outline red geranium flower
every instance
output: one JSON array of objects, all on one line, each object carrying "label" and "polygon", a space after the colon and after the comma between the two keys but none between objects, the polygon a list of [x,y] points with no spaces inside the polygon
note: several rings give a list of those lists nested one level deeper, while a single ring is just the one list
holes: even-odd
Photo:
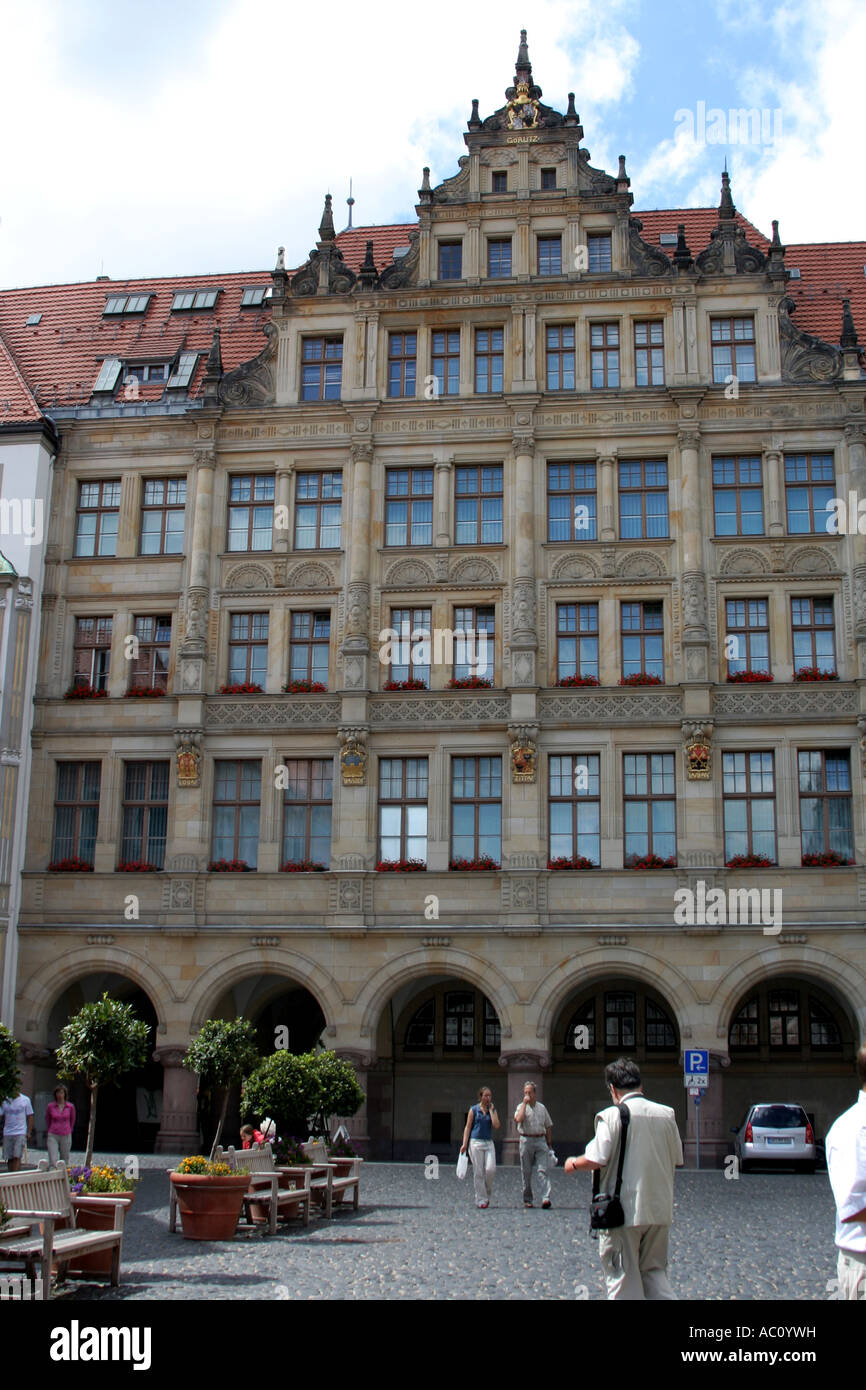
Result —
[{"label": "red geranium flower", "polygon": [[556,681],[556,687],[597,687],[600,683],[596,677],[592,676],[588,676],[584,677],[575,675],[561,678]]},{"label": "red geranium flower", "polygon": [[48,871],[53,872],[94,872],[93,865],[74,856],[51,862],[48,866]]},{"label": "red geranium flower", "polygon": [[221,685],[219,693],[223,695],[230,695],[262,693],[263,687],[259,684],[250,682]]},{"label": "red geranium flower", "polygon": [[551,870],[588,870],[597,868],[598,866],[590,860],[582,856],[578,856],[571,858],[564,856],[558,856],[547,861],[547,867]]},{"label": "red geranium flower", "polygon": [[820,668],[816,666],[805,666],[797,669],[794,673],[793,679],[797,682],[809,682],[838,680],[838,672]]},{"label": "red geranium flower", "polygon": [[376,865],[376,872],[421,872],[426,871],[427,865],[425,861],[414,859],[399,859],[394,861],[386,860],[379,861]]},{"label": "red geranium flower", "polygon": [[447,683],[447,688],[456,689],[461,689],[492,688],[493,684],[492,680],[486,677],[473,676],[462,678],[451,678]]},{"label": "red geranium flower", "polygon": [[283,863],[280,867],[280,872],[294,873],[301,872],[323,872],[327,870],[327,865],[319,862],[308,860],[295,861],[290,860]]},{"label": "red geranium flower", "polygon": [[322,693],[326,692],[327,686],[319,682],[313,682],[307,679],[301,679],[297,680],[290,680],[287,684],[283,686],[283,691],[287,693]]},{"label": "red geranium flower", "polygon": [[730,683],[765,683],[774,681],[774,676],[771,672],[758,670],[746,669],[728,673],[727,680]]},{"label": "red geranium flower", "polygon": [[452,859],[449,863],[449,870],[466,871],[491,871],[500,869],[500,864],[487,855],[483,855],[476,859],[468,859],[460,858]]},{"label": "red geranium flower", "polygon": [[632,687],[637,686],[660,685],[664,683],[662,678],[654,674],[642,671],[619,679],[619,685]]},{"label": "red geranium flower", "polygon": [[654,870],[677,867],[677,860],[675,855],[665,859],[653,854],[642,856],[630,856],[625,863],[625,867],[631,870],[640,871]]}]

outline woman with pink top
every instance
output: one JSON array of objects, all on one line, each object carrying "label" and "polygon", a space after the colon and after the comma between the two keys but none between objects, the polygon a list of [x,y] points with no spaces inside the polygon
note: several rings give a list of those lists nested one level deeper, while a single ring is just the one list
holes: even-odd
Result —
[{"label": "woman with pink top", "polygon": [[75,1107],[68,1099],[68,1090],[61,1085],[54,1090],[54,1100],[46,1107],[47,1129],[47,1147],[50,1166],[55,1167],[61,1159],[68,1165],[70,1153],[72,1132],[74,1127],[76,1115]]}]

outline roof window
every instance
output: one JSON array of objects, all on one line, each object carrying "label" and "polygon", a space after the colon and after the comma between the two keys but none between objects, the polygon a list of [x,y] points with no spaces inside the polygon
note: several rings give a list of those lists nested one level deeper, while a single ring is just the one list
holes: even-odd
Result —
[{"label": "roof window", "polygon": [[135,295],[112,296],[107,299],[103,312],[103,316],[110,316],[126,314],[140,314],[146,311],[151,294]]},{"label": "roof window", "polygon": [[173,300],[171,308],[172,312],[177,311],[190,311],[210,309],[214,308],[220,291],[216,289],[210,290],[188,291],[176,293]]}]

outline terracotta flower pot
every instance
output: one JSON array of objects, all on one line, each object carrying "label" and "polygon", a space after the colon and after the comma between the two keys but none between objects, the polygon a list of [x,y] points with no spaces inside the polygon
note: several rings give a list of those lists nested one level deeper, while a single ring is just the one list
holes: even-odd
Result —
[{"label": "terracotta flower pot", "polygon": [[[83,1205],[87,1200],[86,1196],[78,1199],[76,1206],[76,1225],[78,1229],[97,1231],[112,1230],[114,1226],[114,1208],[101,1202]],[[103,1250],[87,1255],[78,1256],[68,1269],[70,1275],[92,1275],[108,1277],[111,1272],[112,1250]],[[134,1190],[104,1195],[134,1201]],[[130,1216],[127,1209],[125,1220]]]},{"label": "terracotta flower pot", "polygon": [[246,1173],[217,1176],[172,1173],[170,1179],[176,1193],[185,1238],[197,1240],[226,1240],[234,1237],[244,1197],[249,1184],[249,1177]]}]

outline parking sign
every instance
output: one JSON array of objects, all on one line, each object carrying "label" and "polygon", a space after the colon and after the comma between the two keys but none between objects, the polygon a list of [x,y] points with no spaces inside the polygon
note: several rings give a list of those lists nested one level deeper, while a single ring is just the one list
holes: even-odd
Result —
[{"label": "parking sign", "polygon": [[709,1050],[695,1050],[689,1049],[684,1052],[684,1079],[686,1087],[706,1089],[708,1085],[709,1075]]}]

